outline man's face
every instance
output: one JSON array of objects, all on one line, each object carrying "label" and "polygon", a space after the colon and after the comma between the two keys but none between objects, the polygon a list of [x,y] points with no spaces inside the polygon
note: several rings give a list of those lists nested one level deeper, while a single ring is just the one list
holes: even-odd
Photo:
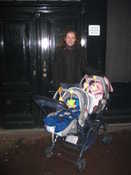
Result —
[{"label": "man's face", "polygon": [[76,40],[76,36],[74,32],[71,32],[67,33],[65,38],[65,42],[67,46],[71,47],[75,44]]}]

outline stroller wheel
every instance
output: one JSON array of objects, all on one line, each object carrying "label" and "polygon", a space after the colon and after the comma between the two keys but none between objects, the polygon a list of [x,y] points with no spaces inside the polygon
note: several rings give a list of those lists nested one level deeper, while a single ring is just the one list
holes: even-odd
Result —
[{"label": "stroller wheel", "polygon": [[80,172],[81,172],[85,169],[86,165],[86,161],[83,157],[83,159],[79,159],[77,162],[77,167]]},{"label": "stroller wheel", "polygon": [[112,136],[108,135],[104,135],[104,137],[102,139],[102,143],[105,144],[111,144],[112,142]]},{"label": "stroller wheel", "polygon": [[45,151],[45,154],[46,158],[51,158],[53,155],[52,147],[47,147]]}]

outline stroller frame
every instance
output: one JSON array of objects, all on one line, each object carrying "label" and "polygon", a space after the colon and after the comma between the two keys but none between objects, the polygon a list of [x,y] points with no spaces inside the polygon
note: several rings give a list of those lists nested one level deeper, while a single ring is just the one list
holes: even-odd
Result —
[{"label": "stroller frame", "polygon": [[[102,141],[105,145],[111,143],[112,139],[108,132],[107,131],[107,125],[104,120],[104,117],[103,112],[108,109],[107,108],[107,102],[109,98],[109,92],[113,92],[113,89],[110,83],[106,77],[93,76],[89,77],[88,75],[85,75],[81,81],[79,87],[69,87],[64,89],[66,93],[67,92],[71,90],[76,90],[75,95],[77,94],[79,97],[80,102],[79,105],[81,110],[79,111],[81,112],[79,116],[72,120],[74,123],[76,128],[75,129],[71,129],[70,133],[65,131],[66,129],[60,133],[59,130],[54,130],[54,126],[53,128],[52,126],[53,130],[48,130],[52,125],[51,126],[50,124],[48,128],[48,121],[44,126],[46,131],[50,132],[51,134],[51,145],[48,146],[45,150],[45,154],[47,158],[51,158],[55,152],[56,145],[58,141],[67,144],[65,145],[72,148],[70,149],[76,150],[76,148],[79,152],[79,156],[77,153],[77,160],[73,161],[77,167],[80,172],[84,170],[86,166],[86,161],[84,157],[84,153],[91,147],[91,145],[95,143],[97,136],[99,136],[101,128],[103,131],[103,136]],[[96,79],[99,82],[102,82],[103,88],[102,92],[103,94],[103,99],[98,95],[100,97],[101,101],[99,104],[98,101],[93,101],[91,96],[90,95],[90,91],[89,87],[91,83],[97,82]],[[57,97],[58,93],[60,95],[62,91],[59,88],[54,95],[52,100],[58,100],[58,104],[54,104],[56,105],[56,113],[57,111],[57,106],[62,107],[61,109],[64,109],[68,111],[64,102],[64,99],[63,101],[59,100],[61,96]],[[53,116],[49,114],[46,118],[48,119],[48,117],[53,117]],[[46,100],[44,100],[44,105],[46,108]],[[38,105],[42,108],[41,103],[41,101]],[[97,109],[95,109],[96,103],[97,105]],[[81,97],[80,94],[84,94]],[[50,104],[48,103],[47,107]],[[94,106],[91,104],[95,104]],[[90,108],[88,111],[88,107]],[[99,98],[96,99],[99,100]],[[75,115],[77,115],[76,112]],[[83,115],[83,120],[82,118]],[[71,127],[72,128],[73,124]]]},{"label": "stroller frame", "polygon": [[[66,142],[66,146],[74,150],[78,149],[79,153],[77,156],[77,159],[74,161],[73,159],[72,161],[77,167],[80,172],[81,172],[85,169],[86,165],[86,161],[84,157],[84,155],[88,150],[91,146],[91,145],[95,143],[97,136],[99,136],[100,132],[100,128],[101,129],[103,130],[103,134],[102,143],[107,144],[111,143],[112,139],[110,135],[108,134],[107,129],[107,125],[104,120],[103,118],[103,114],[104,110],[97,114],[96,113],[90,114],[89,114],[87,119],[86,119],[84,127],[81,127],[77,118],[77,123],[78,137],[82,139],[81,140],[80,142],[81,143],[75,144],[70,143],[65,141],[65,137],[60,137],[54,133],[52,133],[51,137],[52,141],[51,145],[48,146],[45,151],[45,155],[47,158],[51,158],[54,154],[55,152],[55,148],[58,141],[62,143],[64,142],[64,143]],[[105,105],[105,110],[107,110],[107,108]]]}]

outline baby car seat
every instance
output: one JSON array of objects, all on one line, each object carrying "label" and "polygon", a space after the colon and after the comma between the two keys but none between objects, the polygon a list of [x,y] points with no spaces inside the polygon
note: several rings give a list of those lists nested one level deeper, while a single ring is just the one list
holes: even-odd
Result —
[{"label": "baby car seat", "polygon": [[87,110],[86,110],[88,107],[88,95],[81,89],[76,87],[72,87],[68,89],[58,89],[54,96],[55,99],[59,99],[59,102],[64,104],[67,108],[64,109],[58,108],[59,109],[55,112],[51,113],[44,118],[44,123],[48,132],[54,133],[60,136],[65,136],[69,133],[77,133],[77,122],[82,126],[88,115]]}]

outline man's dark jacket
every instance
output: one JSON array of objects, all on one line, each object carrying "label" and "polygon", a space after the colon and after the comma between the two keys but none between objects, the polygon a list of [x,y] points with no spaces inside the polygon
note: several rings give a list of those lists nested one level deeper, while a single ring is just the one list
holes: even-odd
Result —
[{"label": "man's dark jacket", "polygon": [[66,47],[60,47],[56,49],[55,58],[53,64],[53,70],[52,74],[53,78],[53,81],[57,83],[77,83],[81,80],[82,76],[86,73],[86,65],[87,65],[85,57],[85,53],[84,47],[83,49],[80,45],[76,45],[74,46],[69,48],[65,46]]}]

